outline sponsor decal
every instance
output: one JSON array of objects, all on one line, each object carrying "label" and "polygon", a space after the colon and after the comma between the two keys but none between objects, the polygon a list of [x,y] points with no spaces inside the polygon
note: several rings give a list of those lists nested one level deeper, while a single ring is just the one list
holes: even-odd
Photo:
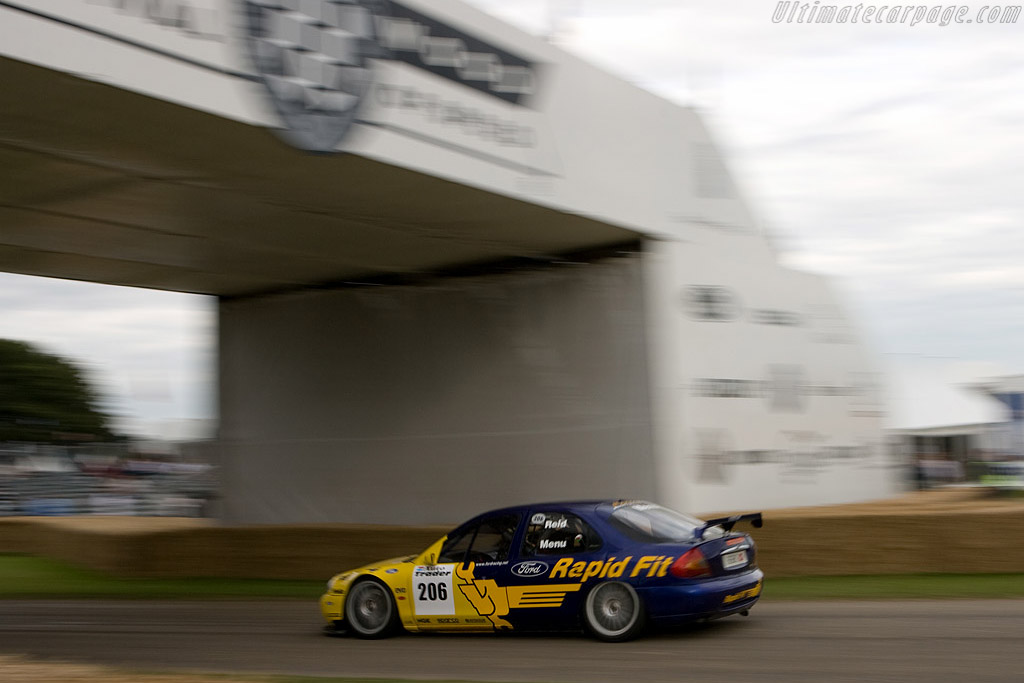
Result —
[{"label": "sponsor decal", "polygon": [[385,570],[386,575],[387,574],[395,574],[399,571],[398,570],[397,568],[389,568]]},{"label": "sponsor decal", "polygon": [[510,609],[527,608],[561,607],[567,594],[579,591],[583,584],[556,584],[501,587],[492,579],[477,579],[474,575],[475,563],[455,566],[456,584],[479,616],[488,618],[495,629],[511,630],[514,626],[504,618],[509,614]]},{"label": "sponsor decal", "polygon": [[[374,60],[401,62],[496,99],[505,105],[524,106],[527,98],[536,91],[537,65],[529,60],[393,0],[308,0],[285,2],[278,0],[241,0],[247,49],[272,103],[284,121],[286,139],[295,146],[312,151],[331,153],[348,133],[375,80]],[[510,135],[517,143],[524,136],[516,130],[504,132],[504,127],[519,128],[511,122],[487,121],[488,136]],[[410,93],[392,88],[387,96],[407,98]]]},{"label": "sponsor decal", "polygon": [[457,618],[438,618],[435,623],[442,624],[457,624],[461,623],[461,620]]},{"label": "sponsor decal", "polygon": [[531,518],[531,525],[539,525],[545,522],[546,516],[542,513],[535,513]]},{"label": "sponsor decal", "polygon": [[695,378],[693,388],[693,396],[708,398],[759,398],[766,395],[769,387],[769,383],[761,380],[730,378]]},{"label": "sponsor decal", "polygon": [[816,477],[818,472],[835,466],[852,465],[865,466],[874,456],[874,445],[867,443],[851,446],[825,444],[826,436],[815,432],[795,430],[785,430],[778,432],[778,440],[794,443],[793,448],[781,448],[738,450],[730,447],[734,439],[730,431],[722,429],[696,429],[694,433],[696,447],[697,481],[726,484],[731,479],[737,466],[772,464],[780,465],[778,475],[780,480],[811,477]]},{"label": "sponsor decal", "polygon": [[196,3],[189,0],[90,0],[90,4],[106,6],[123,15],[133,16],[146,22],[177,31],[190,38],[218,41],[223,40],[219,23],[218,12],[215,8],[200,6],[207,3]]},{"label": "sponsor decal", "polygon": [[440,125],[453,134],[459,133],[464,141],[473,140],[509,148],[532,148],[537,146],[536,134],[532,126],[521,124],[510,118],[505,118],[465,103],[414,87],[380,83],[374,86],[373,103],[384,109],[411,115],[416,114],[423,123]]},{"label": "sponsor decal", "polygon": [[727,604],[738,601],[751,598],[760,594],[762,583],[760,580],[755,586],[737,593],[728,595],[723,600],[723,604]]},{"label": "sponsor decal", "polygon": [[690,317],[696,320],[710,322],[727,322],[735,320],[739,316],[740,308],[738,299],[733,291],[725,287],[716,285],[695,285],[688,288],[684,294],[684,305]]},{"label": "sponsor decal", "polygon": [[777,412],[785,411],[797,412],[802,410],[805,397],[857,397],[867,393],[867,389],[852,385],[820,384],[803,381],[804,370],[801,366],[780,364],[768,366],[766,373],[770,379],[708,378],[697,378],[693,379],[692,395],[705,398],[752,399],[767,399],[771,409]]},{"label": "sponsor decal", "polygon": [[548,571],[549,567],[545,562],[537,561],[524,561],[512,566],[511,571],[514,575],[522,577],[530,577],[543,575]]},{"label": "sponsor decal", "polygon": [[613,556],[606,560],[584,561],[576,561],[572,558],[561,558],[554,566],[548,576],[549,579],[561,578],[578,579],[581,584],[593,578],[617,578],[625,576],[632,578],[640,576],[650,578],[665,577],[676,556],[642,556],[633,563],[633,555],[620,560]]},{"label": "sponsor decal", "polygon": [[417,566],[414,570],[414,575],[418,577],[439,577],[448,576],[451,574],[451,570],[450,566],[445,566],[433,565],[431,566]]},{"label": "sponsor decal", "polygon": [[393,1],[376,5],[374,20],[378,43],[390,58],[415,66],[462,85],[513,104],[521,104],[525,97],[532,94],[536,87],[536,68],[530,61],[461,31],[435,18],[420,13]]},{"label": "sponsor decal", "polygon": [[445,616],[454,615],[455,611],[453,583],[453,571],[454,565],[449,564],[430,566],[418,566],[414,568],[412,579],[413,598],[416,614]]},{"label": "sponsor decal", "polygon": [[764,325],[789,326],[794,327],[801,326],[803,322],[801,316],[795,312],[777,309],[755,309],[750,313],[751,322]]}]

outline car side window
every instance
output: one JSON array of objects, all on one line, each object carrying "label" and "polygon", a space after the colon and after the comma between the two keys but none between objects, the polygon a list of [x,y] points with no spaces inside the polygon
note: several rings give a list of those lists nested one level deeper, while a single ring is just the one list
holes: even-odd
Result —
[{"label": "car side window", "polygon": [[476,527],[474,526],[467,529],[457,530],[451,534],[442,546],[438,559],[438,563],[458,563],[463,561],[473,537]]},{"label": "car side window", "polygon": [[508,559],[511,545],[520,521],[520,514],[504,514],[486,518],[465,528],[454,531],[442,546],[438,562],[481,562],[504,561]]},{"label": "car side window", "polygon": [[519,514],[504,514],[487,518],[481,521],[477,529],[467,557],[468,561],[480,562],[499,561],[504,561],[508,559],[513,539],[519,524],[520,518]]},{"label": "car side window", "polygon": [[601,547],[602,541],[594,529],[576,515],[560,512],[539,511],[532,514],[524,538],[522,556],[538,556],[565,555],[595,550]]}]

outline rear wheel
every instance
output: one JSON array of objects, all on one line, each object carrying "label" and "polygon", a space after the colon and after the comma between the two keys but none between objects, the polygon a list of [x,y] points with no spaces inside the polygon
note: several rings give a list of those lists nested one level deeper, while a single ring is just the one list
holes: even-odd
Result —
[{"label": "rear wheel", "polygon": [[395,603],[388,588],[374,579],[365,579],[352,585],[345,603],[345,622],[355,635],[362,638],[382,638],[392,635],[398,627],[398,617]]},{"label": "rear wheel", "polygon": [[618,582],[608,582],[597,585],[587,596],[584,607],[584,623],[588,631],[598,639],[611,642],[618,642],[628,640],[637,636],[645,625],[643,606],[634,588],[626,583]]}]

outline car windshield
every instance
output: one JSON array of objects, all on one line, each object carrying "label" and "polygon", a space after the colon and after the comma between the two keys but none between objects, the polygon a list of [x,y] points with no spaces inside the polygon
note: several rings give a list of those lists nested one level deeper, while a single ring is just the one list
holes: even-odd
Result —
[{"label": "car windshield", "polygon": [[[693,540],[695,530],[704,524],[701,520],[671,510],[652,503],[636,502],[616,506],[611,515],[610,522],[618,529],[631,538],[638,541],[659,543],[668,542],[680,542]],[[721,537],[722,531],[715,526],[705,534],[705,538]]]}]

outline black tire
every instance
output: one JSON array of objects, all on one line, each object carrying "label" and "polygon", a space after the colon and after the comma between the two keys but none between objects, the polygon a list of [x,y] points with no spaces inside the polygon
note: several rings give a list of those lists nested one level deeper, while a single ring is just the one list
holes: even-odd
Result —
[{"label": "black tire", "polygon": [[621,642],[635,638],[645,627],[646,621],[642,602],[633,587],[628,584],[620,582],[606,582],[595,586],[587,595],[583,609],[583,620],[586,630],[597,639],[609,642]]},{"label": "black tire", "polygon": [[356,637],[368,639],[375,639],[388,637],[394,634],[399,624],[398,612],[389,588],[377,580],[371,579],[362,579],[352,584],[345,602],[345,624]]}]

